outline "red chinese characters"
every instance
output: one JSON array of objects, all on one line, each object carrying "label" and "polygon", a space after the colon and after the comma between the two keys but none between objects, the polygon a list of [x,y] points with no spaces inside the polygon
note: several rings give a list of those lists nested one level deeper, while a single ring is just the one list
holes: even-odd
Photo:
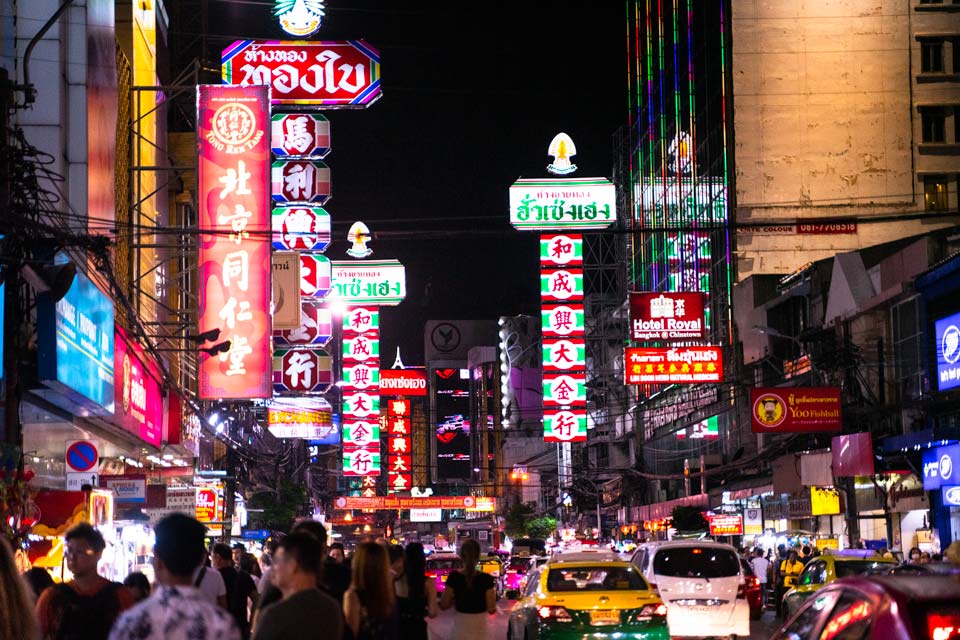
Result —
[{"label": "red chinese characters", "polygon": [[223,353],[202,358],[199,367],[199,398],[204,399],[238,399],[267,398],[271,396],[271,319],[269,314],[271,265],[269,187],[268,91],[266,87],[207,86],[199,86],[198,116],[199,168],[198,172],[200,245],[199,250],[199,331],[203,332],[219,328],[222,337],[230,342],[230,349]]}]

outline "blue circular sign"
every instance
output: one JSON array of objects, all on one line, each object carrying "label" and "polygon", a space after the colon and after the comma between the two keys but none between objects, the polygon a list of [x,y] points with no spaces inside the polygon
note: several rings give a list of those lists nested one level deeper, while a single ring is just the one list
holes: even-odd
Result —
[{"label": "blue circular sign", "polygon": [[94,469],[98,463],[98,454],[96,446],[92,443],[88,441],[79,441],[70,445],[66,452],[66,460],[68,467],[80,472],[85,472]]}]

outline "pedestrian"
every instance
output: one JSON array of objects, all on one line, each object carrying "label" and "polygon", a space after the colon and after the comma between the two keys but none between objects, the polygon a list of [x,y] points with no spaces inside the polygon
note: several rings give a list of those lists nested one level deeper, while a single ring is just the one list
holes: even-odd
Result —
[{"label": "pedestrian", "polygon": [[367,542],[359,545],[353,555],[352,568],[352,582],[344,597],[343,610],[347,626],[355,640],[395,640],[399,638],[398,619],[391,577],[388,552],[383,544]]},{"label": "pedestrian", "polygon": [[261,555],[259,561],[262,573],[261,578],[258,584],[258,590],[262,597],[265,591],[271,584],[270,579],[273,556],[278,546],[278,541],[271,539],[266,543],[264,551]]},{"label": "pedestrian", "polygon": [[192,517],[178,512],[162,519],[155,527],[154,564],[157,586],[151,596],[120,616],[110,634],[110,640],[239,640],[240,632],[230,613],[201,595],[199,588],[195,584],[196,567],[203,564],[205,553],[204,544],[205,526]]},{"label": "pedestrian", "polygon": [[136,604],[148,598],[151,592],[151,587],[148,578],[141,572],[133,572],[126,577],[123,582],[124,586],[130,591]]},{"label": "pedestrian", "polygon": [[761,549],[757,549],[750,563],[756,577],[757,577],[761,591],[761,611],[766,607],[768,589],[768,572],[770,568],[770,562],[765,558]]},{"label": "pedestrian", "polygon": [[783,581],[783,588],[784,592],[796,586],[798,577],[802,572],[804,566],[798,557],[797,549],[791,549],[786,560],[781,563],[780,573]]},{"label": "pedestrian", "polygon": [[46,590],[37,601],[36,610],[41,632],[45,638],[60,640],[105,640],[118,615],[133,606],[133,598],[129,591],[120,583],[109,581],[98,574],[97,567],[106,546],[103,536],[88,523],[81,523],[66,531],[64,552],[68,568],[73,575],[73,580]]},{"label": "pedestrian", "polygon": [[249,553],[244,553],[240,559],[238,567],[240,571],[245,573],[250,576],[254,583],[256,591],[259,595],[259,582],[262,575],[259,569],[258,563],[253,555]]},{"label": "pedestrian", "polygon": [[345,549],[343,544],[339,542],[335,542],[330,545],[329,549],[328,558],[333,562],[339,564],[345,564]]},{"label": "pedestrian", "polygon": [[233,551],[226,543],[219,543],[214,546],[211,558],[213,564],[223,579],[226,589],[227,609],[234,617],[241,632],[241,636],[245,640],[250,637],[250,625],[248,615],[249,606],[256,607],[259,596],[256,586],[249,574],[241,570],[237,570],[233,565]]},{"label": "pedestrian", "polygon": [[780,617],[782,613],[782,598],[784,594],[781,570],[783,562],[787,558],[786,546],[782,544],[777,546],[777,551],[772,561],[773,584],[776,613],[777,617]]},{"label": "pedestrian", "polygon": [[403,575],[404,569],[404,562],[405,556],[403,547],[399,545],[390,545],[387,547],[392,579],[395,580]]},{"label": "pedestrian", "polygon": [[219,606],[224,609],[228,608],[225,583],[220,573],[211,566],[209,557],[201,541],[202,562],[196,569],[193,578],[193,586],[199,590],[199,595],[212,604]]},{"label": "pedestrian", "polygon": [[0,537],[0,640],[36,640],[40,638],[40,631],[29,594],[27,582],[19,575],[14,557],[5,538]]},{"label": "pedestrian", "polygon": [[931,562],[931,556],[929,552],[925,551],[923,551],[920,556],[919,563],[922,564],[927,564]]},{"label": "pedestrian", "polygon": [[455,605],[453,637],[459,640],[481,640],[489,637],[488,626],[488,614],[496,614],[496,591],[492,576],[476,569],[481,549],[475,540],[469,539],[462,544],[459,553],[463,563],[463,571],[454,571],[449,574],[439,607],[445,610]]},{"label": "pedestrian", "polygon": [[239,569],[241,559],[246,552],[245,546],[241,543],[235,543],[232,548],[231,553],[234,568]]},{"label": "pedestrian", "polygon": [[280,541],[274,556],[271,568],[272,580],[282,593],[282,600],[265,607],[258,614],[253,640],[327,640],[339,640],[343,633],[343,619],[338,603],[318,588],[324,553],[324,548],[315,537],[303,531],[295,530]]},{"label": "pedestrian", "polygon": [[426,577],[426,561],[422,545],[416,541],[406,545],[402,575],[394,583],[400,627],[400,637],[406,640],[427,640],[428,635],[425,617],[435,618],[438,612],[438,606],[435,579]]},{"label": "pedestrian", "polygon": [[46,589],[55,585],[53,578],[47,570],[41,567],[33,567],[23,574],[24,579],[31,590],[32,602],[33,607],[40,596]]}]

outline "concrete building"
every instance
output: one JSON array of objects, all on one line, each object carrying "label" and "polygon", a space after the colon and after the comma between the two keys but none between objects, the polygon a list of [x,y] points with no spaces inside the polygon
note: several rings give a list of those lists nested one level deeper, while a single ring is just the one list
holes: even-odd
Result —
[{"label": "concrete building", "polygon": [[786,274],[817,260],[954,224],[958,218],[946,215],[957,211],[960,164],[960,134],[954,113],[960,102],[960,14],[949,0],[783,0],[776,2],[739,0],[731,6],[732,77],[735,151],[735,219],[737,223],[737,281],[754,274]]}]

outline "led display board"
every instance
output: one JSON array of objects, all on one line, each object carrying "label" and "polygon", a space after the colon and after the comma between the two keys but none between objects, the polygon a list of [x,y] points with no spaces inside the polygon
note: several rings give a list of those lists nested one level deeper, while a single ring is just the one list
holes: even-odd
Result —
[{"label": "led display board", "polygon": [[155,447],[161,447],[163,424],[163,397],[159,371],[155,367],[146,365],[149,360],[140,346],[129,339],[123,329],[116,327],[114,337],[115,403],[114,422],[143,441]]},{"label": "led display board", "polygon": [[311,440],[312,444],[336,444],[340,442],[338,429],[333,420],[332,409],[329,403],[322,398],[276,398],[267,404],[268,422],[268,429],[276,438],[294,438]]},{"label": "led display board", "polygon": [[471,474],[470,457],[470,417],[469,377],[467,369],[444,368],[433,370],[432,375],[435,387],[437,466],[438,476],[443,479],[469,479]]}]

